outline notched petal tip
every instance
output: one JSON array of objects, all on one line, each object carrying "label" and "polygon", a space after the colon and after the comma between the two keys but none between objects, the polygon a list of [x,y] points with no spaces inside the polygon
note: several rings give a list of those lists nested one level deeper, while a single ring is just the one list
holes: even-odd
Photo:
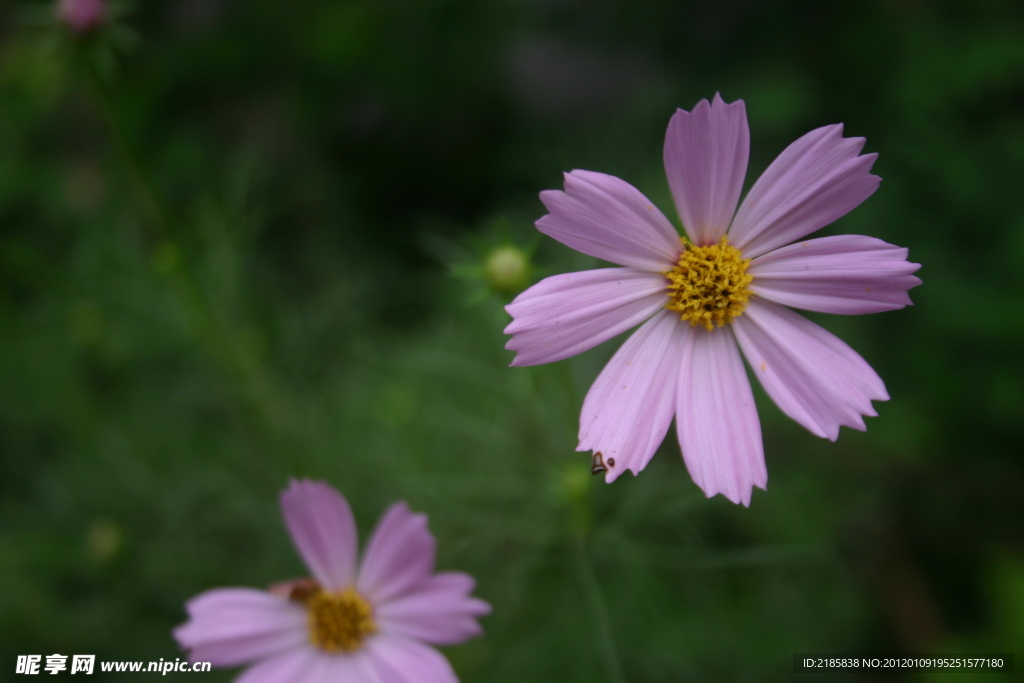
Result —
[{"label": "notched petal tip", "polygon": [[290,479],[287,488],[281,492],[279,498],[282,505],[288,505],[303,504],[307,502],[309,497],[325,491],[327,489],[336,493],[326,482],[320,481],[316,481],[300,477]]},{"label": "notched petal tip", "polygon": [[677,349],[689,331],[688,326],[679,325],[676,315],[664,310],[649,320],[623,344],[602,371],[588,392],[581,411],[578,450],[602,452],[608,471],[605,481],[612,482],[624,468],[643,469],[661,444],[672,420],[679,354]]},{"label": "notched petal tip", "polygon": [[841,235],[808,240],[777,249],[754,259],[749,270],[755,281],[752,289],[758,297],[793,308],[845,315],[858,315],[900,309],[911,303],[907,291],[921,282],[912,275],[920,266],[906,261],[908,250],[885,242],[877,238],[860,235]]},{"label": "notched petal tip", "polygon": [[585,351],[645,321],[664,307],[665,280],[662,275],[625,268],[611,268],[556,275],[545,279],[523,292],[509,308],[515,319],[504,330],[513,337],[504,348],[518,352],[514,365],[534,365],[558,361]]},{"label": "notched petal tip", "polygon": [[677,107],[670,120],[670,127],[672,119],[680,118],[684,120],[696,114],[702,114],[709,110],[712,112],[717,112],[722,109],[735,111],[741,109],[745,113],[745,101],[742,99],[737,99],[731,102],[726,102],[718,91],[710,101],[705,97],[696,103],[691,110],[687,110],[680,107]]},{"label": "notched petal tip", "polygon": [[756,257],[795,241],[837,220],[869,197],[877,189],[880,178],[869,173],[878,155],[874,153],[860,155],[866,141],[863,137],[844,138],[842,124],[831,124],[811,131],[789,145],[766,170],[750,190],[736,214],[729,231],[730,240],[749,257]]},{"label": "notched petal tip", "polygon": [[749,155],[749,132],[744,101],[740,100],[727,104],[716,94],[713,104],[703,99],[689,112],[678,109],[669,122],[663,149],[663,159],[667,178],[679,215],[690,241],[700,246],[717,242],[728,229],[741,193]]},{"label": "notched petal tip", "polygon": [[681,363],[676,406],[677,435],[683,460],[693,480],[709,497],[720,493],[735,504],[749,498],[752,487],[766,484],[767,476],[759,419],[750,385],[737,344],[728,329],[710,332],[699,329],[692,334]]},{"label": "notched petal tip", "polygon": [[765,300],[760,300],[749,308],[735,326],[735,332],[745,355],[764,389],[783,412],[816,435],[836,441],[841,425],[859,429],[864,425],[863,417],[877,414],[870,402],[889,399],[882,381],[866,361],[837,337],[788,308]]},{"label": "notched petal tip", "polygon": [[549,213],[534,222],[539,231],[582,253],[621,265],[659,273],[670,267],[678,251],[678,235],[671,223],[640,191],[625,181],[610,175],[591,171],[575,170],[564,174],[564,191],[544,190],[539,196]]},{"label": "notched petal tip", "polygon": [[704,491],[705,495],[707,499],[720,495],[731,503],[748,508],[751,506],[753,495],[755,489],[767,490],[767,478],[762,481],[754,481],[751,486],[741,491],[728,490]]},{"label": "notched petal tip", "polygon": [[719,92],[716,93],[712,100],[711,105],[712,109],[723,108],[727,110],[732,110],[735,114],[742,110],[745,117],[745,101],[741,98],[734,100],[731,102],[726,102]]},{"label": "notched petal tip", "polygon": [[431,574],[434,565],[436,550],[436,541],[428,526],[427,514],[413,512],[403,500],[389,506],[375,527],[367,544],[357,581],[357,588],[376,604],[380,604],[411,589]]}]

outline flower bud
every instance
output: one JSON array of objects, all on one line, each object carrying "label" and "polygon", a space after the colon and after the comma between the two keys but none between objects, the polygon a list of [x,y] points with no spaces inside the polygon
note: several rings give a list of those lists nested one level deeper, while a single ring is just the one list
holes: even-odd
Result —
[{"label": "flower bud", "polygon": [[529,270],[529,260],[527,255],[520,249],[514,246],[508,245],[496,248],[487,255],[484,266],[487,281],[491,288],[498,291],[510,293],[520,291],[528,284]]},{"label": "flower bud", "polygon": [[84,34],[90,32],[103,23],[106,17],[107,8],[104,0],[60,0],[57,5],[56,12],[57,19],[72,31],[78,34]]}]

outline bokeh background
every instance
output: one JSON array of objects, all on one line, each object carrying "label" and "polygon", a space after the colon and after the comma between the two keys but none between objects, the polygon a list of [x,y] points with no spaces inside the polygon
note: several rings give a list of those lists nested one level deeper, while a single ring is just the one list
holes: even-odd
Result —
[{"label": "bokeh background", "polygon": [[[1024,199],[1024,6],[1011,0],[625,2],[568,0],[173,0],[114,6],[101,27],[80,35],[53,21],[53,3],[26,0],[0,4],[0,664],[10,675],[17,653],[94,653],[103,661],[181,657],[170,635],[188,597],[213,585],[262,585],[304,573],[278,516],[277,495],[292,475],[327,479],[351,500],[364,537],[386,505],[398,498],[429,514],[442,568],[469,571],[494,609],[482,639],[446,651],[463,681],[790,681],[795,652],[1014,652],[1024,658],[1024,346]],[[503,303],[544,275],[598,265],[537,233],[538,194],[577,167],[628,179],[675,218],[661,164],[662,137],[671,113],[716,93],[746,100],[753,137],[749,184],[790,141],[814,127],[840,121],[879,155],[880,191],[822,234],[864,233],[908,247],[924,281],[908,310],[853,318],[810,315],[856,348],[884,377],[892,397],[864,433],[843,429],[838,443],[820,440],[785,418],[756,386],[771,481],[747,509],[703,496],[687,475],[672,434],[644,473],[607,485],[589,475],[589,456],[573,452],[581,398],[618,342],[551,366],[508,369]],[[973,676],[852,673],[796,676],[808,680],[965,681]],[[202,680],[228,681],[234,672],[220,670]]]}]

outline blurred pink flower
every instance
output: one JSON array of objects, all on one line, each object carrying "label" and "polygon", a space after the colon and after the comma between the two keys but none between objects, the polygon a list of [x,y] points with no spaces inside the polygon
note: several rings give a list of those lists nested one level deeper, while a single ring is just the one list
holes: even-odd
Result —
[{"label": "blurred pink flower", "polygon": [[361,563],[357,562],[357,533],[351,510],[343,497],[325,482],[293,481],[281,497],[282,511],[294,544],[314,577],[276,584],[268,591],[245,588],[217,588],[201,594],[187,602],[188,621],[173,632],[193,661],[208,661],[219,667],[253,664],[236,680],[243,683],[338,682],[452,683],[458,680],[445,657],[429,645],[454,645],[483,633],[476,618],[490,612],[489,604],[470,596],[475,582],[468,574],[452,572],[434,573],[435,540],[427,528],[427,516],[412,513],[404,502],[392,505],[374,529]]},{"label": "blurred pink flower", "polygon": [[727,104],[717,94],[712,104],[703,99],[690,113],[679,109],[670,121],[664,147],[665,173],[688,239],[681,240],[671,222],[638,190],[616,177],[580,169],[565,174],[565,191],[549,190],[540,194],[549,213],[536,222],[539,230],[580,252],[624,266],[551,276],[523,292],[506,308],[515,320],[504,331],[513,336],[505,348],[516,351],[513,367],[549,363],[581,353],[637,325],[644,323],[619,349],[591,387],[582,409],[578,451],[594,451],[594,468],[612,482],[626,469],[636,474],[645,467],[667,433],[673,414],[684,461],[692,477],[709,498],[719,492],[733,502],[749,505],[753,487],[766,488],[767,478],[759,421],[740,350],[768,394],[783,412],[818,436],[836,440],[840,425],[865,430],[863,416],[876,416],[871,400],[889,400],[882,380],[860,356],[835,336],[786,307],[841,314],[860,314],[899,309],[911,303],[907,291],[920,283],[905,250],[872,237],[849,235],[819,238],[791,244],[845,215],[874,192],[881,179],[869,173],[877,154],[860,155],[865,139],[842,137],[842,124],[817,128],[795,141],[763,173],[737,209],[748,161],[749,133],[743,100]]},{"label": "blurred pink flower", "polygon": [[86,33],[98,27],[106,17],[106,5],[104,0],[60,0],[57,5],[56,14],[57,18],[76,33]]}]

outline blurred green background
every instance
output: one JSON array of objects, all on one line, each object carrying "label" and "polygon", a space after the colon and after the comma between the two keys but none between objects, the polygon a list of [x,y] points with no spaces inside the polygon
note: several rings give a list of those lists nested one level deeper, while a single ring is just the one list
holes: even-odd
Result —
[{"label": "blurred green background", "polygon": [[[1024,658],[1024,401],[1022,264],[1024,253],[1024,5],[1008,0],[626,2],[555,0],[331,0],[296,2],[193,0],[135,3],[91,35],[77,37],[54,24],[50,2],[0,4],[0,666],[11,672],[16,654],[95,653],[101,661],[180,657],[170,634],[188,597],[211,586],[265,584],[304,573],[280,520],[276,496],[293,474],[327,479],[350,499],[364,537],[386,505],[398,498],[429,514],[442,568],[470,571],[495,612],[483,620],[486,637],[446,651],[463,681],[790,681],[793,652],[1014,652]],[[510,370],[502,305],[533,280],[598,264],[540,235],[531,224],[544,213],[536,195],[574,167],[612,173],[636,185],[676,220],[660,160],[663,135],[671,112],[717,93],[746,100],[753,142],[748,185],[789,142],[814,127],[839,121],[877,153],[881,190],[823,234],[864,233],[908,247],[924,281],[907,310],[864,317],[810,316],[845,339],[879,371],[892,395],[864,434],[845,429],[835,445],[804,432],[758,392],[771,485],[747,509],[703,496],[687,475],[672,434],[644,473],[606,485],[589,475],[589,455],[573,452],[582,397],[618,342],[552,366]],[[531,255],[529,281],[502,283],[488,277],[487,258],[509,244]],[[973,676],[851,674],[795,676],[807,680],[970,680]],[[202,679],[227,682],[235,672],[218,671]]]}]

